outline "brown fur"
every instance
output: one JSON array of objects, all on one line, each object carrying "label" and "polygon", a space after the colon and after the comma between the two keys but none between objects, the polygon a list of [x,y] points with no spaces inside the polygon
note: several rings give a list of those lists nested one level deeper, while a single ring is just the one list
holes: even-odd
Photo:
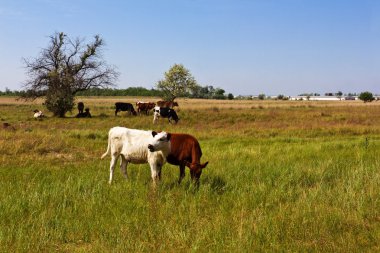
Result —
[{"label": "brown fur", "polygon": [[150,114],[149,113],[149,110],[152,110],[155,106],[156,104],[152,102],[137,102],[136,105],[138,114],[139,113],[140,113],[144,111],[145,111],[146,115]]},{"label": "brown fur", "polygon": [[171,151],[167,158],[167,162],[173,165],[178,165],[180,168],[180,173],[178,183],[182,183],[181,182],[185,175],[185,166],[189,167],[191,176],[192,179],[198,182],[202,172],[202,169],[207,166],[208,162],[201,164],[200,160],[202,155],[200,145],[196,138],[188,134],[172,133],[170,141],[171,141]]},{"label": "brown fur", "polygon": [[171,101],[157,101],[157,106],[161,107],[172,108],[176,106],[179,106],[177,102]]}]

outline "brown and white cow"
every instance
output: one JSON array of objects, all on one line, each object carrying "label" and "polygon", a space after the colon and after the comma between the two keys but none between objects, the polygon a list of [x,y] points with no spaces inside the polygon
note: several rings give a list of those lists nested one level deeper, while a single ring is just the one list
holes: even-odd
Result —
[{"label": "brown and white cow", "polygon": [[208,162],[201,164],[200,160],[202,155],[200,144],[196,138],[188,134],[175,133],[171,133],[171,150],[167,158],[167,162],[170,164],[179,166],[180,170],[179,178],[178,183],[180,183],[185,176],[185,167],[187,166],[190,170],[190,174],[192,179],[195,183],[199,183],[199,179],[202,173],[202,169],[207,166]]},{"label": "brown and white cow", "polygon": [[176,106],[178,107],[179,106],[177,102],[173,101],[157,101],[157,106],[160,107],[172,108]]},{"label": "brown and white cow", "polygon": [[140,101],[136,103],[137,111],[140,115],[142,113],[140,112],[145,112],[146,115],[148,115],[150,110],[154,110],[152,109],[154,108],[156,104],[152,102],[144,102]]}]

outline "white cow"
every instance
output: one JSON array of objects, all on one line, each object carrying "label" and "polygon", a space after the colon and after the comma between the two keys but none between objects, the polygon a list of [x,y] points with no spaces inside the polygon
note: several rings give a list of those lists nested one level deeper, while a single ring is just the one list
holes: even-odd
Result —
[{"label": "white cow", "polygon": [[170,139],[171,135],[169,133],[163,132],[158,133],[153,131],[148,131],[124,128],[125,127],[114,127],[109,130],[108,145],[106,153],[101,156],[102,160],[107,154],[111,152],[110,173],[109,183],[111,184],[115,165],[119,156],[121,156],[120,168],[125,178],[127,178],[127,164],[130,163],[136,164],[149,163],[151,170],[151,174],[154,184],[160,179],[161,169],[166,161],[166,158],[170,151]]},{"label": "white cow", "polygon": [[35,119],[38,119],[44,117],[44,115],[42,111],[35,109],[37,110],[32,111],[34,112],[34,115],[33,115]]}]

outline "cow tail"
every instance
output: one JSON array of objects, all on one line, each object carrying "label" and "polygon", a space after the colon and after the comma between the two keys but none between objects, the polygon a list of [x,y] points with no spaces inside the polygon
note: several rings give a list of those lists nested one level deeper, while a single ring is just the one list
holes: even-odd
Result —
[{"label": "cow tail", "polygon": [[111,139],[109,135],[108,139],[108,143],[107,150],[101,157],[102,160],[105,156],[107,156],[110,151]]}]

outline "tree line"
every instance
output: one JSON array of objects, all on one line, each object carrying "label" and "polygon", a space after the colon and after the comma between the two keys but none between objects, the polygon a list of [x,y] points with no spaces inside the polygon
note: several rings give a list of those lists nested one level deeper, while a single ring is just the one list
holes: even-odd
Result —
[{"label": "tree line", "polygon": [[[164,95],[162,91],[153,88],[149,89],[142,87],[129,87],[125,89],[109,88],[92,88],[83,91],[79,91],[75,94],[78,96],[126,96],[159,97],[163,97]],[[187,92],[178,96],[179,97],[197,98],[210,99],[233,99],[234,97],[231,93],[226,95],[224,90],[220,88],[215,88],[212,86],[197,86],[195,93]],[[21,97],[25,96],[26,92],[25,91],[11,90],[7,87],[4,91],[0,91],[0,96],[10,96]]]}]

